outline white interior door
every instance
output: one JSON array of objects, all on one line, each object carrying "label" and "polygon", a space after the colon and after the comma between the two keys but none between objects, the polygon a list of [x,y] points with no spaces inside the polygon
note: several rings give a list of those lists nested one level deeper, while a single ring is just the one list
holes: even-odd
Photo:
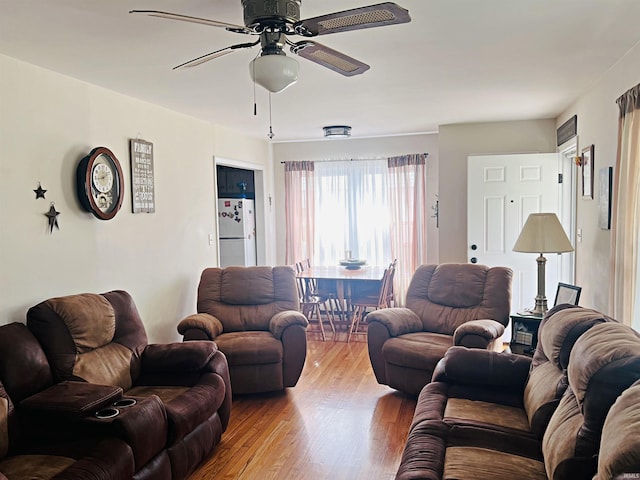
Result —
[{"label": "white interior door", "polygon": [[[548,154],[496,155],[468,156],[468,261],[491,266],[508,266],[514,270],[512,289],[512,313],[534,306],[537,289],[537,254],[512,252],[512,249],[527,218],[530,213],[549,212],[558,213],[560,201],[560,185],[558,181],[559,165],[559,154]],[[546,266],[546,296],[552,306],[560,275],[560,263],[556,254],[548,254]]]}]

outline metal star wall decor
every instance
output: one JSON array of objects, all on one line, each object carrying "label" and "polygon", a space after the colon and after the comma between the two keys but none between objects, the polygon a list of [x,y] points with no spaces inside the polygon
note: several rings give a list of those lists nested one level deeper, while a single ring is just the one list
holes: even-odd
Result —
[{"label": "metal star wall decor", "polygon": [[54,202],[51,202],[49,211],[47,213],[43,214],[48,217],[48,221],[49,233],[52,233],[54,227],[58,229],[59,231],[59,225],[57,220],[57,216],[61,213],[57,211],[56,211],[54,206]]},{"label": "metal star wall decor", "polygon": [[45,194],[47,191],[47,190],[42,188],[40,182],[38,182],[38,188],[33,190],[34,191],[36,195],[36,199],[43,198],[41,199],[45,199]]}]

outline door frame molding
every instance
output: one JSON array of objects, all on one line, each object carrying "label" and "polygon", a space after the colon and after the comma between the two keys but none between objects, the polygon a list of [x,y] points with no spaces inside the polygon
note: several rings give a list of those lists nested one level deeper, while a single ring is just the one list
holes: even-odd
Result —
[{"label": "door frame molding", "polygon": [[565,142],[556,149],[559,154],[559,170],[563,176],[563,180],[562,187],[559,189],[560,220],[563,226],[568,226],[569,231],[566,233],[573,243],[574,251],[560,256],[560,264],[561,270],[560,275],[561,281],[572,284],[575,284],[575,249],[578,238],[576,225],[577,193],[577,170],[575,166],[575,157],[578,156],[578,135]]}]

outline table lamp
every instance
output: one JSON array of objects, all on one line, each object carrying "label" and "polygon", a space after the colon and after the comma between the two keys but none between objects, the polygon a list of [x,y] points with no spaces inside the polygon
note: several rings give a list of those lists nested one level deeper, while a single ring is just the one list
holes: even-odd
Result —
[{"label": "table lamp", "polygon": [[557,253],[570,252],[574,250],[556,214],[552,213],[532,213],[528,218],[513,248],[514,252],[539,253],[537,260],[538,267],[537,276],[537,295],[535,299],[535,308],[527,313],[536,316],[543,316],[547,311],[547,299],[545,295],[545,271],[546,259],[542,254],[547,253]]}]

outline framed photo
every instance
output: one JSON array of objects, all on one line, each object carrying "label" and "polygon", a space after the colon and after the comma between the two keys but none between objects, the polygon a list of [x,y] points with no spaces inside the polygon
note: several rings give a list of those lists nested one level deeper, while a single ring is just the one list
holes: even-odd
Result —
[{"label": "framed photo", "polygon": [[612,194],[612,177],[613,167],[604,167],[599,170],[599,181],[598,204],[599,211],[598,218],[599,227],[606,230],[611,229],[611,216]]},{"label": "framed photo", "polygon": [[564,304],[578,305],[578,303],[581,291],[581,287],[563,283],[559,283],[558,286],[554,304],[554,306]]},{"label": "framed photo", "polygon": [[593,199],[594,181],[594,146],[593,144],[582,150],[582,196],[586,199]]}]

